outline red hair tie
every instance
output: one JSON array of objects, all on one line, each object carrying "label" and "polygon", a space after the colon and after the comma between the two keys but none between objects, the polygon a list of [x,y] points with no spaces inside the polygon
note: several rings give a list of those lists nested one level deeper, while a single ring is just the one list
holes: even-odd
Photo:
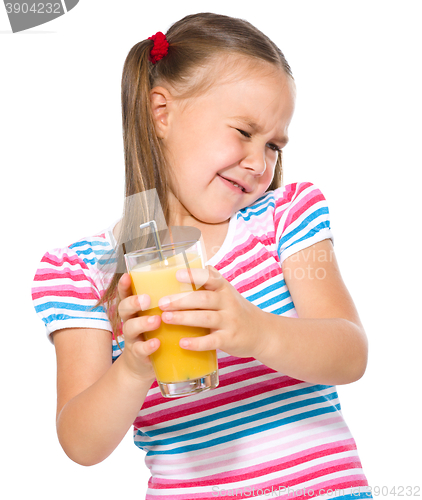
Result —
[{"label": "red hair tie", "polygon": [[167,40],[165,35],[161,32],[157,32],[156,34],[148,38],[149,40],[153,40],[153,45],[150,52],[149,60],[154,64],[160,60],[168,54],[168,50],[169,44]]}]

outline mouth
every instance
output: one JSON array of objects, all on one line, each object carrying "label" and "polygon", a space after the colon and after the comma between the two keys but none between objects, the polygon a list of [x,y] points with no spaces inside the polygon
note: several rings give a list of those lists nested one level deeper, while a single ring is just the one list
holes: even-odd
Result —
[{"label": "mouth", "polygon": [[236,182],[229,179],[223,177],[219,174],[217,174],[225,183],[227,185],[233,189],[233,188],[236,189],[237,192],[247,192],[245,187],[242,186],[237,183]]}]

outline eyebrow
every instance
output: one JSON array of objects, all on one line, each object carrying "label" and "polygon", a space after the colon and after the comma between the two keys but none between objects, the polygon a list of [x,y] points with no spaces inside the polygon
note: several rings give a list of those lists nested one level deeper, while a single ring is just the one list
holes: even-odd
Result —
[{"label": "eyebrow", "polygon": [[[245,123],[256,133],[261,133],[262,129],[260,125],[255,122],[250,118],[246,116],[234,116],[233,119],[244,122]],[[286,145],[289,141],[289,139],[286,135],[282,137],[274,139],[281,144]]]}]

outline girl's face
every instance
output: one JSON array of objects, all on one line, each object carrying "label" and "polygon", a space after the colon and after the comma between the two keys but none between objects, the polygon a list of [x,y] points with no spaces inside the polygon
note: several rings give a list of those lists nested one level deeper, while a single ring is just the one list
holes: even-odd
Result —
[{"label": "girl's face", "polygon": [[[157,132],[161,139],[168,162],[172,170],[174,181],[169,199],[172,216],[172,225],[185,225],[218,224],[226,221],[237,211],[250,205],[265,193],[272,180],[277,157],[287,142],[288,127],[293,114],[295,90],[294,83],[284,72],[266,63],[256,63],[254,68],[249,64],[239,68],[233,77],[216,79],[217,83],[203,95],[185,100],[172,99],[171,93],[166,91],[156,99],[162,105],[155,110]],[[236,187],[228,179],[237,182],[243,189]]]}]

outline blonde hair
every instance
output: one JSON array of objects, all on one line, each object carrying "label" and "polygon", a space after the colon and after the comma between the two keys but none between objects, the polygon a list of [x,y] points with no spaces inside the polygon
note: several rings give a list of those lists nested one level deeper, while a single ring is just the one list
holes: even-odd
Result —
[{"label": "blonde hair", "polygon": [[[117,255],[118,269],[122,269],[123,259],[122,243],[127,242],[133,234],[133,228],[153,219],[151,207],[143,206],[135,211],[126,203],[127,197],[149,190],[156,189],[167,224],[169,224],[169,213],[168,196],[171,172],[167,166],[161,146],[156,134],[150,107],[150,91],[156,84],[165,82],[174,87],[182,88],[185,96],[192,96],[204,91],[205,86],[209,84],[209,78],[193,78],[195,71],[200,67],[205,68],[219,55],[239,55],[269,63],[284,71],[289,77],[293,78],[290,67],[280,49],[264,34],[245,20],[211,13],[201,13],[185,17],[171,26],[165,35],[169,44],[168,54],[154,65],[150,62],[149,57],[153,42],[147,38],[133,46],[124,63],[121,94],[125,166],[125,200],[124,215],[117,243]],[[122,273],[116,272],[98,304],[107,304],[108,313],[115,334],[119,334],[122,325],[117,310],[117,285]],[[274,190],[282,185],[282,167],[280,154],[276,164],[273,179],[267,191]],[[131,250],[126,243],[126,253]]]}]

